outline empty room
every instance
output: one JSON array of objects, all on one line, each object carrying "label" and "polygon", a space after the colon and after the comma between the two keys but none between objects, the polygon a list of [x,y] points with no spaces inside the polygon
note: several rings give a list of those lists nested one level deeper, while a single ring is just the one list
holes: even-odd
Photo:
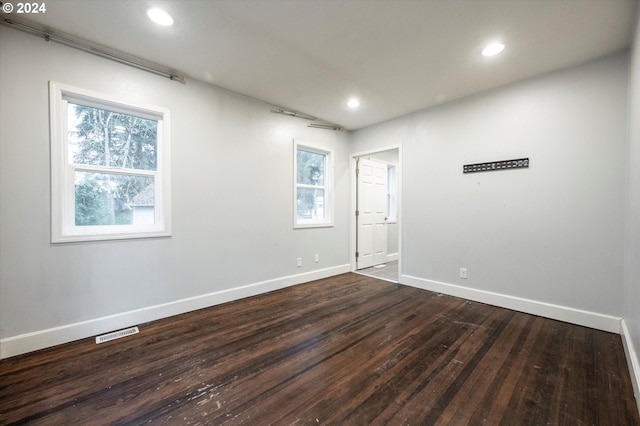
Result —
[{"label": "empty room", "polygon": [[51,0],[39,2],[1,1],[0,24],[0,424],[132,424],[369,425],[640,425],[640,24],[637,0],[372,0],[84,0]]}]

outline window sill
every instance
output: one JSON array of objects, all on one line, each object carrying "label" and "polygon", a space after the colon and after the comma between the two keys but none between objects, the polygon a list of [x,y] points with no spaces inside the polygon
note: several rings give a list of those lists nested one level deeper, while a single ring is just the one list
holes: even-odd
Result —
[{"label": "window sill", "polygon": [[54,236],[52,238],[52,244],[64,243],[85,242],[99,241],[120,240],[154,238],[171,237],[171,231],[154,231],[152,232],[136,232],[114,233],[108,233],[92,234],[88,233],[78,234],[69,234]]},{"label": "window sill", "polygon": [[294,229],[318,228],[324,228],[333,227],[334,225],[332,222],[330,223],[323,223],[303,224],[294,224]]}]

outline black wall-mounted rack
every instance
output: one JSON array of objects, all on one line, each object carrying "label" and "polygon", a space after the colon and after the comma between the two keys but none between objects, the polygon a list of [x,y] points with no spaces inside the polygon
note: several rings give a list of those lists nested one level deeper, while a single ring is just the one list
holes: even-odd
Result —
[{"label": "black wall-mounted rack", "polygon": [[517,159],[473,164],[463,165],[463,173],[473,173],[489,171],[505,170],[523,168],[529,168],[529,158],[520,158],[522,159]]}]

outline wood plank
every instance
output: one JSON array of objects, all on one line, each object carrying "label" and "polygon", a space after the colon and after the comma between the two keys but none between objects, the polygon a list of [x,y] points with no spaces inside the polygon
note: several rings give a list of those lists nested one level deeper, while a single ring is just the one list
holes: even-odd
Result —
[{"label": "wood plank", "polygon": [[640,425],[620,336],[353,274],[346,274],[141,325],[139,334],[99,345],[88,339],[1,361],[0,366],[0,424],[141,424],[149,422],[168,424],[467,424]]}]

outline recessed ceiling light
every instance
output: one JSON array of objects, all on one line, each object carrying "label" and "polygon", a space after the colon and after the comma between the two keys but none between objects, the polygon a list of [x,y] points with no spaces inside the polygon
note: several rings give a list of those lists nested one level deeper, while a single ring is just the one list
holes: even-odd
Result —
[{"label": "recessed ceiling light", "polygon": [[352,98],[347,101],[347,106],[352,109],[358,108],[360,105],[360,104],[359,100],[355,98]]},{"label": "recessed ceiling light", "polygon": [[504,44],[500,43],[491,43],[484,48],[482,52],[483,56],[494,56],[498,54],[503,51],[505,47]]},{"label": "recessed ceiling light", "polygon": [[166,12],[160,9],[156,8],[151,8],[147,10],[147,15],[151,20],[159,25],[165,26],[169,26],[173,25],[174,21],[172,17]]},{"label": "recessed ceiling light", "polygon": [[504,50],[505,46],[504,44],[500,43],[491,43],[484,48],[482,52],[483,56],[494,56],[498,54]]}]

